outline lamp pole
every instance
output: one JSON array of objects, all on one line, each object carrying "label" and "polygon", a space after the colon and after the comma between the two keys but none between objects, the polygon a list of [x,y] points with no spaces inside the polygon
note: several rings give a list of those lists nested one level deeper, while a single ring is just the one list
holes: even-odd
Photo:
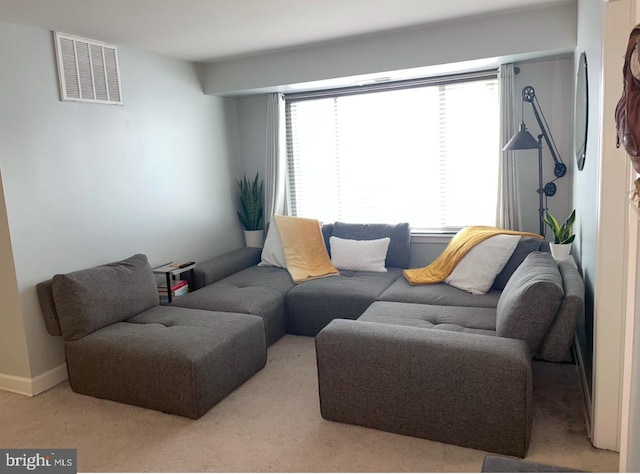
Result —
[{"label": "lamp pole", "polygon": [[539,182],[539,186],[537,191],[539,195],[539,216],[540,236],[546,237],[545,233],[544,212],[543,194],[545,193],[543,186],[543,174],[542,151],[542,143],[543,133],[538,136],[538,166]]}]

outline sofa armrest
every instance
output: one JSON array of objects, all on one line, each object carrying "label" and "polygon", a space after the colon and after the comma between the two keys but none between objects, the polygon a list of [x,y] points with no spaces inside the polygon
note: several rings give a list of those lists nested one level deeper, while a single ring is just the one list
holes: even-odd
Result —
[{"label": "sofa armrest", "polygon": [[539,349],[537,355],[541,359],[554,362],[571,361],[571,347],[578,322],[583,315],[585,303],[585,284],[573,259],[565,261],[559,261],[558,266],[562,279],[564,291],[564,297],[552,323],[551,324]]},{"label": "sofa armrest", "polygon": [[52,286],[52,280],[51,279],[41,282],[36,285],[36,289],[39,302],[46,329],[52,336],[61,336],[62,334],[53,297]]},{"label": "sofa armrest", "polygon": [[262,248],[244,247],[233,251],[210,259],[203,262],[199,262],[194,270],[194,280],[193,284],[194,290],[204,287],[246,268],[260,263]]},{"label": "sofa armrest", "polygon": [[334,320],[319,333],[316,340],[320,403],[322,416],[327,419],[499,453],[524,457],[530,441],[532,409],[532,372],[528,347],[524,341],[490,336],[345,320]]}]

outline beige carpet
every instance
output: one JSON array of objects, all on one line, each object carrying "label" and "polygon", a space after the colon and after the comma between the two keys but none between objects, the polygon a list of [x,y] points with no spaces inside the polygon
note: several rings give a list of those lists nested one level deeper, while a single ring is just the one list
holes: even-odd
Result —
[{"label": "beige carpet", "polygon": [[[314,344],[312,338],[287,335],[269,349],[268,366],[197,421],[73,393],[66,382],[32,399],[0,390],[0,448],[78,448],[79,472],[227,472],[250,471],[309,472],[361,471],[382,472],[412,471],[417,472],[479,472],[485,452],[323,420],[319,414]],[[581,396],[575,366],[535,362],[534,370],[535,402],[533,432],[527,460],[598,472],[616,471],[618,466],[618,453],[594,449],[588,440],[583,420]]]}]

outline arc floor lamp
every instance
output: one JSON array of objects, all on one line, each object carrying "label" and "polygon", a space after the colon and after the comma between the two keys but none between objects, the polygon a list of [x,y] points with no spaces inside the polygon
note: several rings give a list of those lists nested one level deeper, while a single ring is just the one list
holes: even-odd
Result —
[{"label": "arc floor lamp", "polygon": [[[540,235],[545,236],[545,231],[544,212],[546,208],[546,198],[555,195],[557,189],[555,183],[556,180],[566,175],[567,169],[560,156],[546,121],[542,112],[533,87],[529,86],[525,86],[522,91],[522,117],[519,129],[503,148],[506,151],[510,151],[532,149],[538,149],[538,173],[539,183],[537,191],[539,195],[539,215]],[[543,186],[542,144],[543,138],[547,145],[551,155],[555,163],[554,168],[554,174],[556,178]],[[536,140],[527,129],[523,119],[525,102],[530,103],[535,117],[541,131]]]}]

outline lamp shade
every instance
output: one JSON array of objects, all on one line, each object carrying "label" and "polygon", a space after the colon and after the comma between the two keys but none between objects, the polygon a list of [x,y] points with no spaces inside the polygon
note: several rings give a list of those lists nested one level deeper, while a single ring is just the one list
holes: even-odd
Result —
[{"label": "lamp shade", "polygon": [[504,147],[503,150],[507,151],[514,150],[536,149],[540,148],[539,142],[532,136],[530,132],[526,130],[526,125],[522,121],[518,130]]}]

